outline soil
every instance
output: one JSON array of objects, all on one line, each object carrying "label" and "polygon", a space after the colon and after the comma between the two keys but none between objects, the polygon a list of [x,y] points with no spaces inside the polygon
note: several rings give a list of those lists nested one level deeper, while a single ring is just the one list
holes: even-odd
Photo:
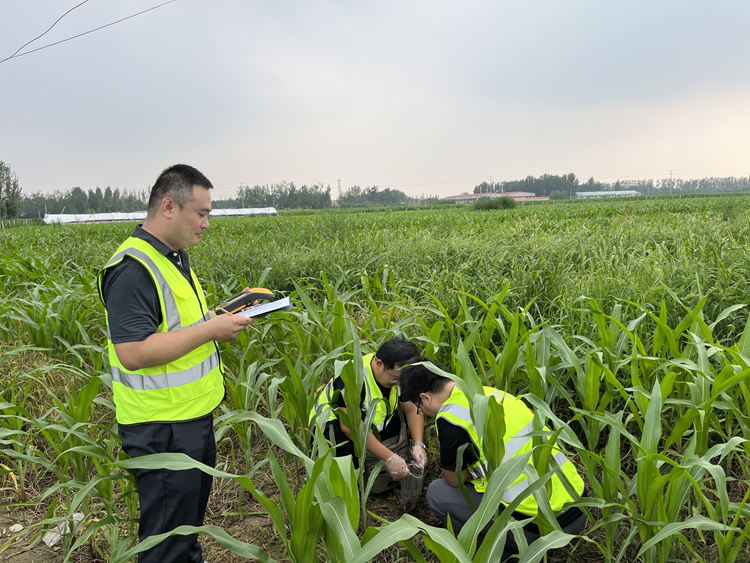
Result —
[{"label": "soil", "polygon": [[[60,546],[49,547],[41,541],[35,548],[28,549],[28,545],[33,533],[32,531],[27,531],[31,520],[31,513],[21,509],[6,509],[0,513],[0,538],[3,548],[10,539],[11,545],[0,554],[0,561],[9,561],[13,563],[60,563],[63,559],[62,551]],[[9,528],[16,524],[24,525],[24,531],[17,533],[10,532]],[[11,540],[15,536],[16,540]]]}]

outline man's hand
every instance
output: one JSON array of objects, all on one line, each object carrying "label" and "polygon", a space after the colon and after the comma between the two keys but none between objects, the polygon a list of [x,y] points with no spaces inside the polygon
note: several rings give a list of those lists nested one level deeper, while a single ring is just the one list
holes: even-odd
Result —
[{"label": "man's hand", "polygon": [[410,476],[410,472],[404,459],[397,454],[394,454],[385,461],[385,466],[393,480],[398,481]]},{"label": "man's hand", "polygon": [[246,327],[253,323],[255,319],[233,315],[214,315],[207,321],[182,330],[163,333],[154,333],[144,340],[114,344],[116,354],[125,368],[132,371],[166,364],[184,356],[202,345],[212,341],[228,341],[234,338]]},{"label": "man's hand", "polygon": [[412,451],[412,455],[414,462],[418,467],[423,468],[427,465],[427,457],[424,445],[420,443],[413,445]]},{"label": "man's hand", "polygon": [[253,323],[255,319],[236,315],[227,314],[215,316],[205,323],[211,328],[212,340],[223,342],[231,340],[237,336],[243,329]]}]

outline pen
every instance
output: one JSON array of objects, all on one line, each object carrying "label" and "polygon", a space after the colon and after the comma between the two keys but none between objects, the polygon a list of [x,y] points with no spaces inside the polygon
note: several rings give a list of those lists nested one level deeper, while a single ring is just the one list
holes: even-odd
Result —
[{"label": "pen", "polygon": [[[255,331],[259,334],[263,334],[259,330],[250,324],[246,326],[248,327]],[[234,314],[230,312],[223,308],[219,308],[225,313],[231,316],[234,316]]]}]

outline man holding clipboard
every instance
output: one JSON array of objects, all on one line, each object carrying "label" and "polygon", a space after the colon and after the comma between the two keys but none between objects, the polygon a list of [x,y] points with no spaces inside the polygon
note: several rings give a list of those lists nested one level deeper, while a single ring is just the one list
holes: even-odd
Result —
[{"label": "man holding clipboard", "polygon": [[[99,295],[106,308],[108,342],[118,429],[124,451],[132,457],[169,452],[183,453],[211,467],[215,466],[216,456],[212,412],[224,398],[223,368],[217,343],[231,340],[254,321],[252,317],[239,315],[219,315],[209,310],[185,249],[197,245],[209,224],[212,184],[200,171],[179,163],[163,171],[152,188],[146,219],[118,249],[98,275]],[[169,531],[181,525],[202,526],[213,477],[198,470],[177,471],[161,470],[138,470],[138,484],[141,513],[139,540]],[[139,555],[139,563],[205,563],[196,534],[188,536],[171,536],[155,547]]]}]

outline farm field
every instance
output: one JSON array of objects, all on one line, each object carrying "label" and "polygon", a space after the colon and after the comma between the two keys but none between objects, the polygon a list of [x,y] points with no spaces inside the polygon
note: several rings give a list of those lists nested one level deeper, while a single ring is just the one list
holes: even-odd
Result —
[{"label": "farm field", "polygon": [[[588,487],[579,505],[593,517],[580,539],[553,530],[521,554],[521,562],[539,561],[550,548],[549,560],[582,559],[600,561],[748,560],[750,423],[750,329],[747,325],[750,296],[750,196],[677,200],[588,202],[481,212],[468,209],[326,214],[215,220],[190,258],[212,305],[246,286],[263,286],[292,297],[295,309],[267,318],[223,348],[228,395],[214,417],[219,456],[206,530],[210,561],[491,561],[492,547],[475,550],[470,532],[457,538],[439,527],[423,501],[413,515],[402,516],[395,494],[367,497],[362,474],[328,456],[325,440],[308,427],[308,414],[318,391],[336,372],[355,379],[360,358],[397,332],[415,340],[425,353],[470,384],[481,382],[523,397],[574,459]],[[169,457],[133,462],[120,455],[107,369],[103,311],[96,294],[96,271],[132,231],[132,223],[57,227],[20,227],[0,231],[0,459],[4,513],[24,520],[26,543],[64,521],[76,532],[62,537],[60,561],[135,561],[137,506],[131,469],[149,464],[185,467],[192,463]],[[530,471],[546,475],[543,437],[536,436]],[[429,481],[438,475],[435,435],[428,431]]]}]

